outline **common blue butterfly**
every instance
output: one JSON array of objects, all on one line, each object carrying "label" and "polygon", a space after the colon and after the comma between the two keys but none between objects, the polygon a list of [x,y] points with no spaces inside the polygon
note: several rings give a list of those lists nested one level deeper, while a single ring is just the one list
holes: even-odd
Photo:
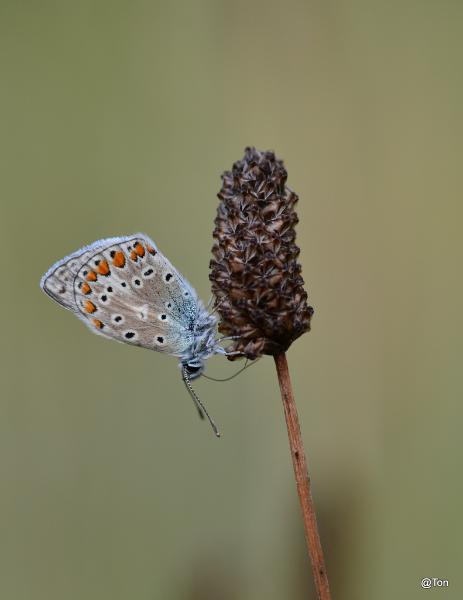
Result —
[{"label": "common blue butterfly", "polygon": [[183,380],[197,406],[200,416],[207,416],[215,432],[219,436],[217,428],[191,386],[190,380],[197,378],[204,372],[205,360],[215,354],[227,354],[216,335],[216,317],[205,308],[194,289],[157,248],[153,241],[144,234],[139,233],[131,236],[102,239],[77,251],[54,264],[41,279],[41,288],[56,302],[76,315],[94,332],[111,339],[172,355],[178,357]]}]

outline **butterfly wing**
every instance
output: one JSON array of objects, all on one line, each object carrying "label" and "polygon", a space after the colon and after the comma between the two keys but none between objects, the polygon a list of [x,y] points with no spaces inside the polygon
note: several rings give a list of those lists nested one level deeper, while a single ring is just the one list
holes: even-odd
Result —
[{"label": "butterfly wing", "polygon": [[42,278],[41,287],[54,300],[77,315],[95,332],[112,339],[179,356],[183,355],[193,342],[193,330],[202,306],[193,288],[162,254],[151,239],[142,233],[127,237],[104,239],[82,249],[56,263]]}]

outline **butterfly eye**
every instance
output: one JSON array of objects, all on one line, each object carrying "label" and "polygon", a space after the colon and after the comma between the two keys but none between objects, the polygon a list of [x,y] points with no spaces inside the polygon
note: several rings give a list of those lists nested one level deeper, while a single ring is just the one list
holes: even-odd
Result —
[{"label": "butterfly eye", "polygon": [[124,317],[121,315],[114,315],[112,318],[115,323],[122,324],[124,321]]},{"label": "butterfly eye", "polygon": [[190,375],[198,373],[201,369],[203,367],[196,365],[194,365],[186,364],[185,367],[187,371]]},{"label": "butterfly eye", "polygon": [[167,319],[167,315],[165,314],[161,314],[160,317],[161,320],[166,321]]},{"label": "butterfly eye", "polygon": [[132,282],[135,287],[143,287],[143,284],[141,280],[137,277],[136,277],[132,279]]},{"label": "butterfly eye", "polygon": [[168,282],[172,279],[173,275],[171,273],[167,273],[165,276],[166,283],[167,282]]},{"label": "butterfly eye", "polygon": [[137,334],[135,332],[131,331],[128,331],[124,333],[124,338],[130,340],[136,339]]}]

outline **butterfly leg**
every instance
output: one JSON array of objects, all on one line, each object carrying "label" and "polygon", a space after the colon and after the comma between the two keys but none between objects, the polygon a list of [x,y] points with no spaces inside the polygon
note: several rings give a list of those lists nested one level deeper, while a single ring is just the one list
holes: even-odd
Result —
[{"label": "butterfly leg", "polygon": [[247,355],[243,352],[239,351],[228,352],[226,351],[224,352],[225,356],[236,356],[238,355],[245,356]]}]

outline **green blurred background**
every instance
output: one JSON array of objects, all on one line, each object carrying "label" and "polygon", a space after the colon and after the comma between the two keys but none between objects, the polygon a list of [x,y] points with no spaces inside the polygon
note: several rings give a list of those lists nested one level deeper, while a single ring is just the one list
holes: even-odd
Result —
[{"label": "green blurred background", "polygon": [[[220,173],[241,157],[245,144],[273,150],[286,161],[290,186],[300,195],[298,236],[305,279],[315,311],[312,332],[294,343],[289,355],[334,599],[379,600],[422,598],[421,577],[449,578],[450,588],[426,593],[461,599],[462,474],[461,445],[462,335],[461,210],[463,5],[455,0],[262,2],[32,1],[0,0],[1,134],[2,331],[0,427],[0,598],[7,600],[298,600],[314,598],[273,363],[268,357],[230,383],[198,382],[197,389],[224,432],[219,442],[198,418],[181,382],[175,360],[92,336],[82,324],[39,292],[39,277],[57,259],[98,238],[146,231],[206,300],[209,296],[208,268]],[[226,376],[237,366],[217,358],[210,361],[209,375]]]}]

